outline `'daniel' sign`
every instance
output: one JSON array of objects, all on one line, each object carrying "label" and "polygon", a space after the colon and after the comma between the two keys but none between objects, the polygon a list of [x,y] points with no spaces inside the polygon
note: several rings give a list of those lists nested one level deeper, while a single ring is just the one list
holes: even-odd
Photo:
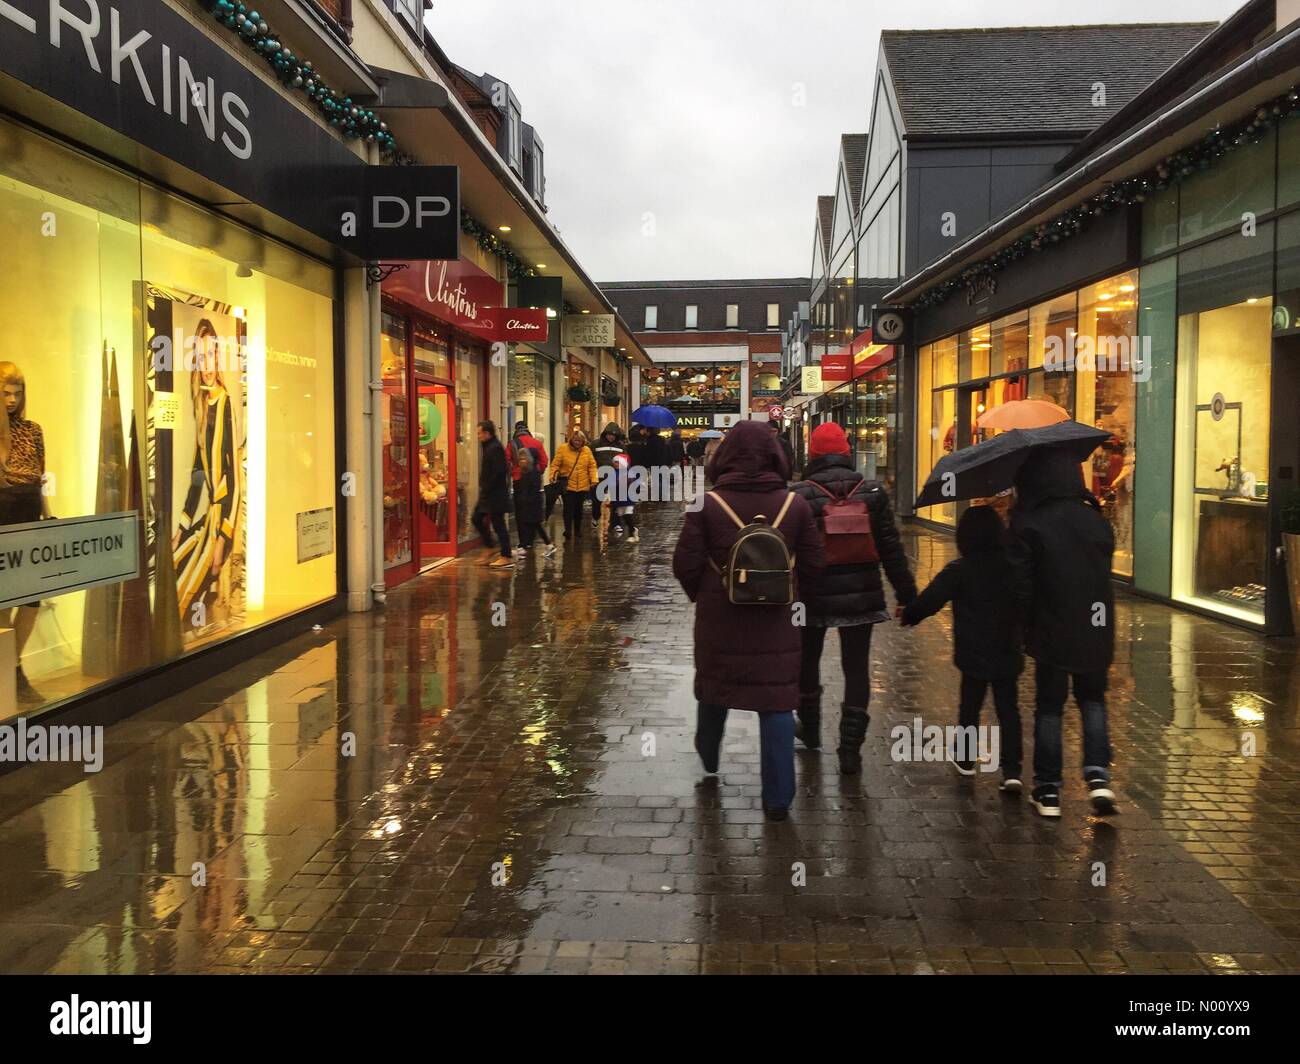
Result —
[{"label": "'daniel' sign", "polygon": [[615,327],[613,315],[589,315],[579,314],[565,316],[562,321],[562,343],[566,346],[615,347]]},{"label": "'daniel' sign", "polygon": [[95,586],[122,582],[139,576],[138,510],[104,515],[45,521],[0,527],[0,609],[48,598]]}]

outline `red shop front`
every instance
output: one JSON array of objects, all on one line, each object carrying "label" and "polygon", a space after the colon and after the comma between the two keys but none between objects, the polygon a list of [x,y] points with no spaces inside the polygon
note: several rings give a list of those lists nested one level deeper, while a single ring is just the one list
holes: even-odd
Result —
[{"label": "red shop front", "polygon": [[416,261],[405,263],[383,281],[382,378],[385,579],[389,587],[402,582],[442,558],[452,557],[472,548],[477,537],[469,518],[477,493],[479,463],[478,422],[488,415],[488,347],[473,331],[486,309],[503,306],[505,293],[502,283],[464,259],[452,261]]}]

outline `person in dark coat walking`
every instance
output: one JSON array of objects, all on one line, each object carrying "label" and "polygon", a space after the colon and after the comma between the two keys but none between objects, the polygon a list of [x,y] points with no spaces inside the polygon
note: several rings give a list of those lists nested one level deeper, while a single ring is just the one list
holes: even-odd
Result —
[{"label": "person in dark coat walking", "polygon": [[[511,488],[511,476],[505,451],[497,436],[495,424],[490,420],[479,421],[478,434],[480,445],[479,494],[471,519],[482,540],[484,546],[490,550],[499,545],[501,556],[491,563],[492,567],[501,568],[514,565],[505,515],[512,509]],[[496,534],[497,543],[492,541],[492,531]]]},{"label": "person in dark coat walking", "polygon": [[[1018,697],[1018,678],[1023,669],[1017,603],[1014,593],[1015,578],[1006,545],[1006,527],[992,506],[969,506],[957,525],[956,539],[960,557],[946,565],[914,600],[903,609],[900,620],[904,626],[915,626],[952,602],[954,663],[961,674],[958,725],[964,729],[977,727],[986,691],[991,685],[1000,732],[998,745],[1002,777],[1001,791],[1012,795],[1021,793],[1022,741]],[[972,776],[976,770],[973,756],[959,757],[949,752],[958,773]],[[966,754],[974,753],[968,739],[976,733],[967,730]]]},{"label": "person in dark coat walking", "polygon": [[785,456],[788,466],[793,474],[795,467],[794,452],[791,444],[787,437],[781,432],[781,427],[779,421],[771,419],[768,423],[772,430],[776,435],[780,446]]},{"label": "person in dark coat walking", "polygon": [[802,636],[802,662],[800,678],[799,738],[810,749],[820,749],[821,695],[820,664],[828,629],[837,627],[845,685],[837,750],[841,773],[855,774],[861,771],[861,750],[869,726],[870,676],[870,653],[873,625],[889,620],[881,571],[883,567],[900,605],[905,606],[916,597],[916,588],[886,491],[878,482],[868,481],[853,468],[847,436],[839,425],[831,422],[818,426],[811,435],[809,450],[810,460],[793,490],[809,503],[819,528],[832,497],[861,499],[865,503],[879,562],[829,566],[804,597],[808,613]]},{"label": "person in dark coat walking", "polygon": [[684,466],[686,459],[686,448],[683,442],[680,429],[674,429],[667,443],[668,465],[679,467]]},{"label": "person in dark coat walking", "polygon": [[1035,660],[1034,788],[1031,799],[1041,816],[1059,817],[1062,780],[1062,717],[1071,684],[1081,714],[1083,738],[1083,775],[1094,809],[1103,815],[1115,812],[1115,796],[1110,784],[1110,751],[1105,698],[1109,668],[1114,656],[1114,600],[1111,572],[1115,538],[1096,498],[1085,488],[1080,463],[1062,449],[1041,448],[1030,455],[1015,478],[1017,501],[1011,512],[1011,552],[1016,574],[1015,588],[1024,621],[1027,651]]},{"label": "person in dark coat walking", "polygon": [[520,476],[514,482],[514,502],[516,525],[521,544],[514,552],[516,557],[526,556],[536,535],[546,547],[544,554],[547,558],[554,555],[556,550],[545,527],[542,475],[532,448],[524,447],[518,451],[517,458]]},{"label": "person in dark coat walking", "polygon": [[702,464],[705,448],[705,441],[697,437],[692,439],[686,447],[687,456],[693,465],[698,466]]},{"label": "person in dark coat walking", "polygon": [[[601,511],[601,500],[599,492],[599,477],[608,475],[602,471],[613,467],[615,458],[619,455],[626,453],[624,435],[618,424],[611,421],[605,426],[599,438],[591,448],[596,461],[598,478],[596,487],[592,489],[591,496],[592,518],[594,523],[598,524]],[[616,512],[611,510],[611,527],[617,528],[619,523]]]},{"label": "person in dark coat walking", "polygon": [[644,466],[652,477],[660,476],[655,471],[656,467],[668,466],[670,463],[668,442],[660,435],[659,430],[646,428],[643,435],[644,449],[643,453],[644,461]]},{"label": "person in dark coat walking", "polygon": [[[695,745],[707,773],[717,772],[728,708],[759,712],[761,747],[762,802],[769,819],[785,819],[795,791],[793,746],[794,714],[799,692],[800,635],[789,607],[731,604],[720,575],[739,530],[717,499],[705,498],[702,510],[687,512],[673,559],[673,573],[696,606],[694,626],[695,694],[698,704]],[[789,501],[778,530],[794,555],[797,589],[811,585],[823,567],[821,540],[807,503],[787,492],[788,468],[773,435],[757,422],[743,422],[731,431],[711,464],[715,491],[743,522],[763,514],[772,522]]]}]

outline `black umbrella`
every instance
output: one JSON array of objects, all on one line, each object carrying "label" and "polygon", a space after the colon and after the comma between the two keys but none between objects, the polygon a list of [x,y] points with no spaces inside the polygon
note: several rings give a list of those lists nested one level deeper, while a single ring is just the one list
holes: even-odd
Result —
[{"label": "black umbrella", "polygon": [[982,443],[946,455],[937,462],[915,503],[917,508],[968,499],[992,496],[1011,487],[1018,471],[1032,452],[1041,448],[1061,449],[1081,462],[1112,433],[1071,420],[1040,428],[1010,430]]}]

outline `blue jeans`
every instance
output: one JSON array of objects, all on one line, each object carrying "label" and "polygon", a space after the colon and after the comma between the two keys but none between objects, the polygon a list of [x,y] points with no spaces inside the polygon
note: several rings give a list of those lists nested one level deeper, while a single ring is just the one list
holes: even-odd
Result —
[{"label": "blue jeans", "polygon": [[1107,671],[1073,674],[1053,666],[1039,663],[1036,668],[1036,709],[1035,716],[1034,783],[1039,786],[1060,786],[1062,781],[1062,716],[1072,680],[1075,699],[1080,709],[1083,735],[1083,775],[1085,780],[1098,778],[1108,781],[1111,757],[1106,714],[1105,694],[1107,686]]},{"label": "blue jeans", "polygon": [[[792,804],[796,787],[794,745],[795,719],[793,711],[759,712],[762,800],[764,808],[785,809]],[[700,703],[697,712],[697,738],[701,746],[716,751],[722,743],[728,711],[725,707]]]}]

